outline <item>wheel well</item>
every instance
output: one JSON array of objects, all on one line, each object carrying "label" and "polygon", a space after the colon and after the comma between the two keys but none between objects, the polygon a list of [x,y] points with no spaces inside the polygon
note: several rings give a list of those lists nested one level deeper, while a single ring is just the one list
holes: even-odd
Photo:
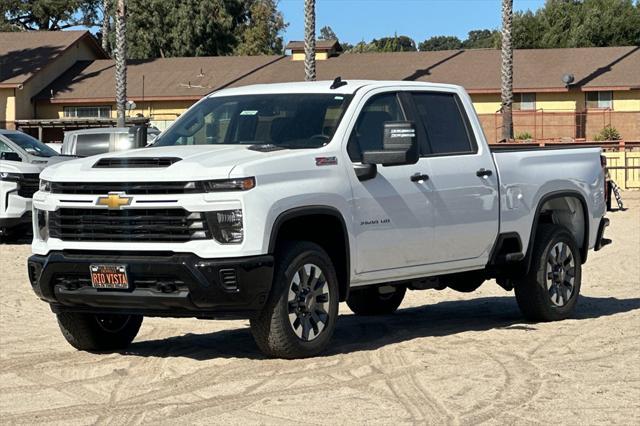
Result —
[{"label": "wheel well", "polygon": [[589,244],[589,240],[587,212],[584,200],[582,197],[576,194],[567,194],[563,195],[557,195],[549,197],[542,202],[538,209],[535,221],[535,226],[532,233],[529,248],[530,250],[537,231],[537,224],[545,223],[561,225],[567,228],[574,237],[577,244],[580,248],[582,261],[586,261]]},{"label": "wheel well", "polygon": [[270,243],[270,252],[275,253],[284,241],[301,240],[314,242],[322,247],[328,254],[335,268],[339,284],[340,294],[340,301],[345,301],[348,295],[349,283],[349,251],[348,236],[344,222],[338,212],[299,212],[281,215],[274,226]]}]

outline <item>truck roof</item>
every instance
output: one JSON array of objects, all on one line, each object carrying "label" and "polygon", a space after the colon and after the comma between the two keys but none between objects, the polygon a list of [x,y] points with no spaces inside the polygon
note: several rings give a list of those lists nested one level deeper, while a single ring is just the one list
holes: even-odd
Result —
[{"label": "truck roof", "polygon": [[460,89],[460,86],[447,84],[409,81],[388,81],[366,80],[343,80],[346,84],[334,89],[331,89],[333,81],[329,80],[322,80],[324,81],[279,83],[249,85],[240,87],[223,89],[212,93],[208,95],[210,97],[236,95],[263,94],[290,93],[316,93],[339,94],[353,94],[357,90],[363,87],[376,88],[382,88],[392,86],[396,86],[417,87],[439,89]]}]

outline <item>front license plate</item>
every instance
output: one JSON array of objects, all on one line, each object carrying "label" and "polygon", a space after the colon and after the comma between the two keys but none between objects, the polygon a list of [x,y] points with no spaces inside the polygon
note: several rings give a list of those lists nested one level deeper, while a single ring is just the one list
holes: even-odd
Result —
[{"label": "front license plate", "polygon": [[129,289],[129,283],[126,269],[126,265],[118,264],[90,264],[91,283],[94,288],[107,289]]}]

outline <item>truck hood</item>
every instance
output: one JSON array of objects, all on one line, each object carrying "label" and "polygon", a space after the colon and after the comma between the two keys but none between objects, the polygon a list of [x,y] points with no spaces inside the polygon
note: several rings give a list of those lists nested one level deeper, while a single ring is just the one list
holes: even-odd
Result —
[{"label": "truck hood", "polygon": [[[219,146],[205,145],[192,145],[190,146],[174,146],[147,148],[103,154],[59,163],[46,168],[41,175],[43,179],[55,181],[76,181],[80,180],[95,182],[140,181],[178,181],[189,180],[222,179],[228,178],[234,167],[243,163],[251,162],[257,159],[281,155],[287,151],[260,152],[248,149],[248,145],[223,145]],[[94,167],[98,161],[105,159],[134,159],[174,158],[178,160],[167,166],[159,167],[143,167],[132,165],[124,167]]]}]

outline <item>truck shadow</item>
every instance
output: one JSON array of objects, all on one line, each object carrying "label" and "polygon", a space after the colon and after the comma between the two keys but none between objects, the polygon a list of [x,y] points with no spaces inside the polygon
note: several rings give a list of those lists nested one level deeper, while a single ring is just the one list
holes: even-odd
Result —
[{"label": "truck shadow", "polygon": [[[361,317],[353,315],[341,315],[329,349],[320,356],[325,356],[362,351],[374,350],[388,345],[425,337],[447,336],[469,331],[481,331],[493,329],[499,329],[535,332],[538,324],[525,322],[520,314],[514,296],[503,297],[489,297],[460,301],[446,301],[431,305],[401,309],[392,315],[372,317]],[[265,359],[255,344],[248,327],[202,334],[191,334],[163,339],[135,342],[121,355],[163,357],[183,357],[199,360],[222,358]],[[579,320],[592,319],[640,309],[640,298],[623,299],[582,296],[571,320]]]}]

